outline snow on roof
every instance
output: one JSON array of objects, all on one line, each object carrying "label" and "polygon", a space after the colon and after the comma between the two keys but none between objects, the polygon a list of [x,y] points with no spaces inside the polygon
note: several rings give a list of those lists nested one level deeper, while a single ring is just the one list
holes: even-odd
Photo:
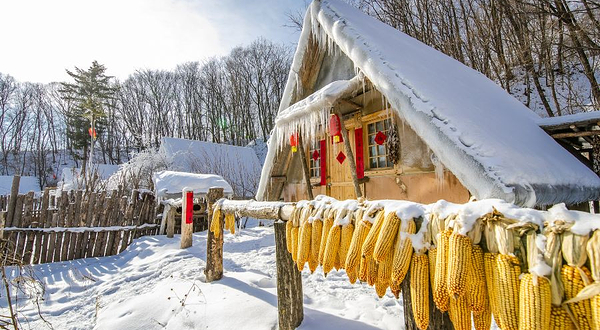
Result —
[{"label": "snow on roof", "polygon": [[[498,198],[521,205],[533,206],[565,202],[570,204],[600,198],[600,178],[560,146],[537,125],[538,116],[485,76],[436,50],[338,0],[322,0],[311,3],[305,17],[304,26],[279,111],[288,107],[299,80],[298,76],[311,34],[315,36],[323,48],[329,48],[332,43],[351,59],[357,69],[365,75],[387,99],[400,116],[427,144],[447,168],[451,170],[477,199]],[[263,172],[257,198],[264,197],[277,148],[270,148]],[[278,141],[276,129],[270,140]]]},{"label": "snow on roof", "polygon": [[158,197],[166,197],[170,195],[178,195],[180,198],[183,190],[192,190],[195,195],[206,195],[210,188],[224,188],[224,195],[229,197],[234,193],[231,185],[220,176],[212,174],[196,174],[183,172],[167,171],[161,171],[153,174],[153,180]]},{"label": "snow on roof", "polygon": [[[20,181],[19,190],[19,194],[25,194],[31,191],[33,191],[37,193],[42,191],[41,190],[38,178],[33,176],[21,176]],[[0,176],[0,195],[10,195],[13,180],[13,176]]]},{"label": "snow on roof", "polygon": [[170,163],[169,169],[177,171],[208,174],[216,174],[221,176],[231,184],[237,196],[252,196],[255,194],[257,185],[260,178],[261,164],[255,152],[252,148],[198,141],[176,138],[163,138],[161,144],[160,148]]},{"label": "snow on roof", "polygon": [[542,118],[537,119],[537,123],[541,128],[567,125],[581,122],[600,123],[600,111],[591,111],[593,112],[588,112],[562,116]]}]

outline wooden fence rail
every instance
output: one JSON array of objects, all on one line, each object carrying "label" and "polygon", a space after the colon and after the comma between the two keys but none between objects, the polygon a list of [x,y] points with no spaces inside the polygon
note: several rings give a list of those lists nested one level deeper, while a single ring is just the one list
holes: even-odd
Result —
[{"label": "wooden fence rail", "polygon": [[144,235],[158,235],[159,226],[157,223],[155,197],[150,191],[141,193],[136,190],[128,197],[119,196],[116,191],[102,192],[64,191],[51,202],[50,197],[50,190],[46,189],[40,197],[36,197],[33,192],[5,198],[8,202],[8,210],[0,212],[2,223],[0,227],[0,237],[7,240],[5,255],[11,257],[17,263],[32,264],[71,260],[81,258],[115,255],[124,250],[134,239]]}]

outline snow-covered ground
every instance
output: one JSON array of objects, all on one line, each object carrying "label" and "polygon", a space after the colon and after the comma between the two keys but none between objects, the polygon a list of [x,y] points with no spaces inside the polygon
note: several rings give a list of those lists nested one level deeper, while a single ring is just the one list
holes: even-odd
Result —
[{"label": "snow-covered ground", "polygon": [[[236,235],[226,234],[224,249],[224,279],[206,284],[204,274],[206,246],[206,232],[194,234],[193,247],[185,250],[179,249],[180,239],[178,235],[171,239],[161,236],[149,236],[138,239],[122,253],[116,256],[84,259],[33,266],[36,274],[46,287],[45,299],[40,306],[42,316],[56,329],[270,329],[277,328],[277,302],[274,236],[272,227],[256,227],[239,231]],[[300,329],[403,329],[402,302],[389,293],[382,299],[377,298],[374,289],[364,284],[351,285],[344,272],[331,272],[325,279],[320,269],[311,275],[306,268],[303,273],[304,304],[305,318]],[[35,308],[22,300],[19,304],[26,328],[37,329],[49,328],[39,317]],[[0,301],[0,313],[6,315],[6,301],[3,297]]]}]

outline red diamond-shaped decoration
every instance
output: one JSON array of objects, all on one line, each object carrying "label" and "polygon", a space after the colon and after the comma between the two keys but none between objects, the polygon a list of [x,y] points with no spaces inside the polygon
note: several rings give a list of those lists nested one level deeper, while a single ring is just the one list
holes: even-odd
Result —
[{"label": "red diamond-shaped decoration", "polygon": [[340,164],[342,164],[346,158],[345,154],[344,153],[340,151],[337,156],[336,159]]},{"label": "red diamond-shaped decoration", "polygon": [[385,141],[387,137],[383,132],[379,131],[378,131],[375,137],[375,141],[378,145],[382,145]]},{"label": "red diamond-shaped decoration", "polygon": [[316,161],[319,157],[320,155],[318,151],[316,150],[315,150],[312,155],[313,160]]}]

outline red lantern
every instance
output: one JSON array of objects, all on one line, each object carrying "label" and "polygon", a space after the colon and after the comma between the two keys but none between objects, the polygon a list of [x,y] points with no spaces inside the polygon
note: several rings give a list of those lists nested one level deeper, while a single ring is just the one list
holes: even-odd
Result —
[{"label": "red lantern", "polygon": [[336,114],[332,114],[330,118],[329,127],[329,135],[333,137],[333,142],[334,144],[342,142],[341,126],[341,122],[339,116]]},{"label": "red lantern", "polygon": [[295,133],[290,136],[290,144],[292,148],[292,152],[297,152],[298,141],[298,137],[297,133]]},{"label": "red lantern", "polygon": [[97,138],[96,131],[96,130],[90,127],[88,130],[89,135],[95,140]]}]

